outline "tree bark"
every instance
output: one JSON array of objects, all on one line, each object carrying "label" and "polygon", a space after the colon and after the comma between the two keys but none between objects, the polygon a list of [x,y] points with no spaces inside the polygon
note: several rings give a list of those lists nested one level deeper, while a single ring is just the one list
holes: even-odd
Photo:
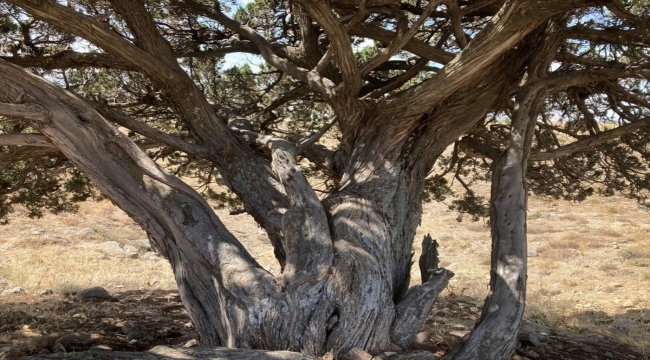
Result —
[{"label": "tree bark", "polygon": [[[288,143],[270,138],[260,138],[256,140],[269,146],[273,154],[272,168],[289,199],[289,207],[282,219],[284,245],[288,251],[286,272],[276,279],[259,266],[246,250],[223,225],[206,202],[189,186],[160,168],[128,138],[118,131],[84,100],[30,73],[0,60],[0,85],[7,89],[0,100],[8,103],[20,99],[33,109],[43,109],[33,116],[33,125],[112,200],[144,228],[151,236],[156,246],[171,263],[182,300],[205,345],[233,347],[293,350],[316,356],[330,350],[339,358],[355,346],[374,353],[397,347],[406,347],[428,314],[434,300],[446,285],[451,273],[442,268],[422,285],[410,288],[400,302],[393,302],[394,278],[402,272],[395,270],[393,249],[390,245],[394,238],[395,224],[385,217],[385,209],[372,196],[380,193],[382,188],[366,187],[373,190],[363,194],[343,189],[321,203],[296,165],[295,149]],[[391,184],[387,179],[376,186]]]},{"label": "tree bark", "polygon": [[508,358],[514,350],[517,339],[516,334],[522,319],[525,305],[527,260],[526,218],[527,192],[525,176],[527,159],[531,145],[534,126],[533,119],[536,113],[537,92],[526,88],[519,97],[512,120],[511,131],[507,149],[494,162],[492,168],[492,181],[490,218],[492,239],[492,250],[490,292],[486,299],[481,317],[467,339],[446,356],[445,359],[491,359],[498,360]]}]

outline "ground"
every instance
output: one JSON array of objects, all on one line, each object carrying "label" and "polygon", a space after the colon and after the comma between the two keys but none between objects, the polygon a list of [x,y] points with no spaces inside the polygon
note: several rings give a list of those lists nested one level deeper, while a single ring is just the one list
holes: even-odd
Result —
[{"label": "ground", "polygon": [[[144,234],[125,214],[107,202],[83,203],[78,214],[48,215],[39,220],[28,220],[20,211],[14,215],[9,226],[0,227],[0,292],[20,287],[22,292],[0,296],[0,358],[64,350],[53,343],[68,332],[87,333],[91,338],[65,350],[85,350],[102,344],[114,350],[146,350],[157,344],[192,346],[196,335],[175,291],[173,278],[168,263],[148,250]],[[650,359],[650,212],[638,208],[634,202],[618,197],[594,197],[579,205],[532,197],[529,206],[529,289],[525,329],[543,333],[537,346],[524,338],[515,358],[566,359]],[[489,260],[489,229],[481,222],[455,222],[457,214],[447,211],[444,204],[427,204],[417,242],[427,233],[438,239],[442,265],[456,273],[425,325],[417,345],[441,356],[471,329],[487,291]],[[265,234],[244,215],[231,216],[221,209],[219,215],[262,265],[274,273],[279,272]],[[77,302],[71,294],[90,286],[103,286],[116,298],[109,301]],[[414,268],[413,281],[419,282],[419,272]],[[52,294],[38,295],[44,290],[51,290]]]}]

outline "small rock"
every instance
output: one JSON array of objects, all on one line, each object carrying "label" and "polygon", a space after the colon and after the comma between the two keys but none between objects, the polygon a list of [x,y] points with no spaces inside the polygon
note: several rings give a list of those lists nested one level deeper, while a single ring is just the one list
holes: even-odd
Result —
[{"label": "small rock", "polygon": [[610,285],[613,287],[623,287],[623,284],[619,283],[611,283]]},{"label": "small rock", "polygon": [[113,298],[107,290],[102,287],[92,287],[83,290],[76,294],[75,299],[79,301],[96,300],[112,300]]},{"label": "small rock", "polygon": [[136,247],[129,245],[124,245],[123,250],[123,251],[128,257],[133,258],[137,258],[138,256],[138,250]]},{"label": "small rock", "polygon": [[92,245],[94,249],[105,253],[108,255],[124,255],[124,252],[121,245],[118,242],[114,241],[105,241],[100,243],[94,244]]},{"label": "small rock", "polygon": [[192,339],[181,345],[186,348],[198,346],[199,344],[198,340],[194,339]]},{"label": "small rock", "polygon": [[538,252],[536,251],[528,251],[527,256],[530,257],[535,257],[539,256]]},{"label": "small rock", "polygon": [[419,332],[416,336],[410,345],[410,349],[417,350],[424,350],[433,351],[437,350],[436,343],[432,340],[430,335],[426,332]]},{"label": "small rock", "polygon": [[45,316],[38,314],[33,315],[32,317],[35,321],[40,322],[45,321]]},{"label": "small rock", "polygon": [[72,350],[74,347],[90,345],[93,341],[91,337],[88,333],[82,332],[71,332],[73,333],[68,333],[59,338],[56,342],[55,347],[57,343],[61,345],[67,350]]},{"label": "small rock", "polygon": [[10,289],[4,290],[1,294],[0,292],[0,296],[6,296],[14,294],[21,293],[25,292],[25,291],[22,287],[18,286]]},{"label": "small rock", "polygon": [[106,345],[97,345],[90,348],[89,351],[111,351],[113,350],[110,346]]},{"label": "small rock", "polygon": [[126,336],[127,340],[142,340],[145,336],[145,334],[143,332],[139,331],[132,331]]},{"label": "small rock", "polygon": [[343,360],[370,360],[372,359],[372,355],[359,348],[352,348],[343,358]]},{"label": "small rock", "polygon": [[633,302],[631,301],[625,301],[627,302],[623,303],[623,307],[626,308],[630,308],[635,306]]},{"label": "small rock", "polygon": [[540,356],[539,354],[532,350],[527,350],[529,351],[525,351],[524,354],[531,358],[539,358]]},{"label": "small rock", "polygon": [[150,243],[148,239],[144,238],[146,239],[137,239],[132,241],[133,245],[137,248],[144,251],[151,251],[153,250]]},{"label": "small rock", "polygon": [[40,297],[41,296],[51,295],[53,294],[53,290],[51,289],[45,289],[43,290],[42,290],[38,293]]},{"label": "small rock", "polygon": [[57,339],[61,337],[59,333],[52,333],[54,334],[50,334],[36,337],[32,341],[33,346],[37,347],[38,348],[50,348],[53,346]]},{"label": "small rock", "polygon": [[398,353],[389,357],[388,360],[437,360],[437,357],[429,351],[412,351],[414,352],[402,353]]},{"label": "small rock", "polygon": [[449,331],[447,334],[451,336],[459,339],[463,339],[469,332],[470,331],[455,330],[451,330],[453,331]]},{"label": "small rock", "polygon": [[527,332],[525,333],[520,333],[518,337],[518,340],[523,343],[521,344],[537,347],[541,346],[542,342],[540,338],[536,333],[532,332]]},{"label": "small rock", "polygon": [[608,358],[613,358],[614,356],[611,352],[607,351],[603,354],[603,355]]},{"label": "small rock", "polygon": [[139,331],[139,329],[134,323],[130,321],[126,321],[122,327],[122,331],[125,335],[129,335],[129,334],[134,332]]}]

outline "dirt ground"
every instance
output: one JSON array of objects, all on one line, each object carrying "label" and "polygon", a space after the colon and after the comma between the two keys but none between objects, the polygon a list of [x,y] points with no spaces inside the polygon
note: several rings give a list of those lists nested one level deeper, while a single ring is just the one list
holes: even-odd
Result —
[{"label": "dirt ground", "polygon": [[[148,250],[143,232],[122,212],[107,202],[88,202],[75,214],[48,215],[39,220],[26,219],[20,212],[13,215],[9,226],[0,227],[0,293],[19,287],[16,293],[0,296],[0,358],[60,351],[84,351],[90,348],[135,351],[147,350],[155,345],[193,346],[196,342],[196,335],[174,289],[174,281],[168,264]],[[593,197],[580,205],[532,197],[529,206],[529,267],[526,327],[541,334],[539,339],[522,339],[515,359],[650,359],[650,213],[637,207],[634,202],[617,197],[607,198]],[[489,279],[489,230],[483,222],[455,222],[456,214],[447,210],[444,204],[427,204],[421,227],[416,238],[416,257],[421,237],[429,232],[440,244],[441,265],[456,273],[418,337],[418,346],[441,356],[468,332],[479,315]],[[265,235],[250,219],[242,215],[233,217],[220,210],[218,215],[264,267],[277,274],[279,270]],[[76,302],[71,295],[82,289],[102,285],[116,298],[111,302]],[[73,332],[65,346],[56,345],[57,340]],[[411,276],[416,284],[421,279],[415,268]]]}]

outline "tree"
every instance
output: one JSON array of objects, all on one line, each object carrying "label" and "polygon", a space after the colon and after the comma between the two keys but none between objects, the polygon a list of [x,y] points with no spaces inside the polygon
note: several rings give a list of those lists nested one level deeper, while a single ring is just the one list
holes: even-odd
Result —
[{"label": "tree", "polygon": [[[204,344],[262,349],[289,349],[317,356],[331,350],[339,358],[356,346],[371,353],[408,347],[452,273],[438,267],[430,237],[421,261],[424,284],[409,286],[413,242],[424,199],[439,200],[450,193],[450,175],[467,190],[453,207],[472,216],[489,214],[492,231],[491,291],[479,322],[466,341],[447,356],[451,359],[504,359],[512,352],[525,301],[526,273],[526,200],[529,191],[578,201],[597,191],[607,195],[619,191],[645,204],[650,184],[647,168],[650,101],[648,97],[649,5],[644,1],[592,0],[473,0],[453,1],[333,0],[258,0],[238,9],[207,0],[146,1],[142,0],[84,1],[8,0],[1,4],[0,121],[2,217],[22,203],[37,217],[45,208],[55,212],[73,209],[75,203],[101,192],[140,224],[173,267],[181,298]],[[283,272],[277,278],[262,268],[219,220],[206,199],[228,203],[252,215],[269,237]],[[235,53],[255,54],[264,59],[254,66],[225,67],[223,56]],[[473,180],[491,178],[492,188],[487,207],[472,189]],[[318,143],[327,131],[337,134],[336,146]],[[216,192],[210,185],[218,181],[227,185],[232,194]],[[189,186],[181,177],[197,179],[198,186]],[[324,183],[311,186],[308,176]]]}]

